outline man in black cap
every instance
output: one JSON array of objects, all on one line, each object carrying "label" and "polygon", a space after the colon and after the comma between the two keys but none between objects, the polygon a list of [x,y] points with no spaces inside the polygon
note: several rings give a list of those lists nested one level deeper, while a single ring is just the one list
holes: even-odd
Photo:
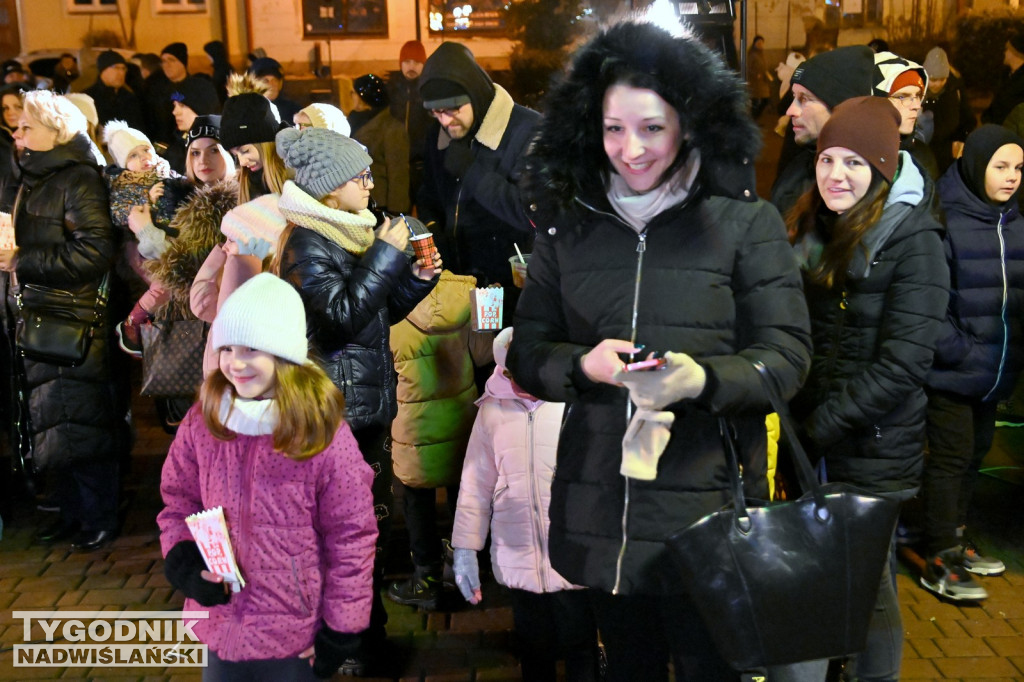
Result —
[{"label": "man in black cap", "polygon": [[168,160],[174,170],[184,174],[185,162],[185,138],[197,117],[211,115],[220,113],[221,105],[214,86],[210,80],[191,76],[181,81],[170,85],[171,92],[169,98],[172,105],[172,113],[176,131],[162,155]]},{"label": "man in black cap", "polygon": [[129,126],[141,130],[146,130],[141,103],[136,95],[126,86],[127,64],[122,55],[116,51],[108,50],[100,54],[97,58],[98,77],[95,83],[83,91],[94,99],[100,127],[109,121],[116,119],[126,121]]},{"label": "man in black cap", "polygon": [[996,91],[989,107],[983,112],[981,117],[982,123],[990,123],[1002,125],[1015,106],[1024,102],[1024,67],[1024,34],[1015,34],[1010,37],[1005,46],[1003,64],[1009,68],[1010,72],[1009,77]]},{"label": "man in black cap", "polygon": [[798,147],[778,174],[771,191],[771,202],[784,217],[800,197],[815,184],[815,147],[821,129],[831,116],[832,110],[843,101],[858,96],[874,95],[874,52],[866,44],[839,48],[819,54],[797,66],[791,78],[793,101],[785,113],[790,117],[794,141]]},{"label": "man in black cap", "polygon": [[257,79],[266,84],[268,89],[265,95],[277,108],[282,121],[291,123],[295,114],[302,108],[298,103],[283,96],[284,75],[280,62],[268,57],[254,59],[248,71]]},{"label": "man in black cap", "polygon": [[509,257],[516,255],[516,242],[525,253],[532,245],[533,231],[518,188],[521,161],[541,115],[514,102],[506,90],[495,84],[464,45],[444,41],[427,60],[419,80],[423,107],[437,120],[427,129],[424,153],[424,178],[417,200],[419,216],[434,233],[447,267],[457,274],[475,276],[480,287],[501,283],[505,290],[504,322],[509,325],[519,291],[513,286]]},{"label": "man in black cap", "polygon": [[[456,42],[443,42],[426,61],[418,85],[424,108],[437,120],[427,127],[424,151],[424,176],[417,200],[419,217],[434,234],[447,268],[456,274],[476,276],[478,288],[500,283],[504,290],[503,323],[509,326],[519,292],[513,285],[509,258],[516,255],[516,243],[527,253],[533,242],[533,231],[518,185],[522,160],[540,118],[540,114],[515,103],[506,91],[494,83],[467,48]],[[420,532],[409,535],[414,571],[412,578],[390,585],[387,596],[397,603],[433,609],[440,593],[443,562],[440,543]],[[402,485],[407,518],[417,518],[420,528],[429,527],[436,492],[433,488],[417,489]],[[490,366],[477,374],[478,383],[491,370]]]}]

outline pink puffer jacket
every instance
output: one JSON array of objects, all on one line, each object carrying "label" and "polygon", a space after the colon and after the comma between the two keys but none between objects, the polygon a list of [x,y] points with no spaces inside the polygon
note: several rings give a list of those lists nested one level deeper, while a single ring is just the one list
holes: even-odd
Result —
[{"label": "pink puffer jacket", "polygon": [[492,565],[496,580],[505,586],[537,593],[551,592],[575,588],[552,568],[548,556],[548,511],[558,438],[564,404],[525,399],[517,395],[499,365],[486,384],[485,393],[477,402],[479,409],[465,456],[452,539],[453,547],[481,551],[490,529]]},{"label": "pink puffer jacket", "polygon": [[209,611],[209,619],[199,621],[194,630],[198,637],[223,659],[232,661],[294,657],[310,645],[323,622],[336,631],[357,634],[368,626],[372,592],[372,570],[377,532],[371,493],[372,471],[363,459],[349,428],[343,421],[329,448],[305,461],[295,461],[273,450],[272,436],[238,436],[229,442],[216,439],[207,429],[197,403],[192,407],[179,428],[162,471],[161,492],[166,506],[157,517],[164,555],[180,541],[193,539],[183,519],[210,507],[223,506],[231,542],[246,586],[225,605],[208,608],[186,599],[184,611]]}]

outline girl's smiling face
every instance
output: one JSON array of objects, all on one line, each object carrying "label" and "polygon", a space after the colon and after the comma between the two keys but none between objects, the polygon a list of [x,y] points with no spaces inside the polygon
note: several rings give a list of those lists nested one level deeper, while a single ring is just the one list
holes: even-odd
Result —
[{"label": "girl's smiling face", "polygon": [[644,193],[660,185],[679,152],[683,139],[679,117],[675,109],[652,90],[636,88],[617,83],[606,90],[603,106],[603,135],[604,149],[615,172],[620,175],[634,192]]},{"label": "girl's smiling face", "polygon": [[816,179],[818,189],[827,207],[831,210],[840,214],[852,208],[868,191],[872,178],[872,169],[865,159],[851,150],[843,147],[830,147],[819,154],[816,164]]},{"label": "girl's smiling face", "polygon": [[274,356],[265,352],[242,346],[230,345],[221,348],[219,352],[219,369],[234,387],[237,395],[245,399],[269,398],[273,396],[276,382],[276,365]]},{"label": "girl's smiling face", "polygon": [[246,168],[249,172],[254,173],[262,170],[263,165],[258,147],[252,144],[245,144],[231,149],[231,152],[236,156],[239,166]]}]

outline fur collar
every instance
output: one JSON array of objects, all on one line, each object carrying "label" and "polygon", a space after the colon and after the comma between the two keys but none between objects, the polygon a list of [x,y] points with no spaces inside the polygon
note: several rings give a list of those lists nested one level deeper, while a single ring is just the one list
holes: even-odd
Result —
[{"label": "fur collar", "polygon": [[[492,150],[497,150],[507,128],[515,104],[510,94],[500,86],[495,84],[495,95],[474,138],[480,144]],[[445,149],[450,144],[451,139],[445,129],[441,126],[438,139],[438,149]]]},{"label": "fur collar", "polygon": [[189,293],[196,274],[212,248],[225,240],[220,230],[221,221],[226,213],[237,205],[238,195],[238,184],[232,178],[197,189],[177,210],[170,224],[170,228],[178,230],[178,237],[173,240],[167,250],[158,260],[146,263],[150,272],[164,284],[171,294],[171,299],[163,309],[158,312],[160,316],[168,315],[192,317],[189,306]]}]

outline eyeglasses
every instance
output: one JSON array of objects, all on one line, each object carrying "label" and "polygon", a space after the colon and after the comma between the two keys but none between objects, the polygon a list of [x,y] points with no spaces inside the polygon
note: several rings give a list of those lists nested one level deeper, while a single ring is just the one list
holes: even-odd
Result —
[{"label": "eyeglasses", "polygon": [[429,112],[432,117],[437,118],[444,116],[451,118],[455,117],[465,106],[465,104],[458,107],[439,109],[430,109]]},{"label": "eyeglasses", "polygon": [[373,181],[373,174],[368,170],[363,173],[354,177],[352,180],[353,182],[360,181],[363,188],[366,190]]},{"label": "eyeglasses", "polygon": [[897,104],[904,106],[917,103],[921,103],[924,99],[922,94],[911,95],[907,94],[901,94],[899,95],[894,95],[890,96],[890,99],[895,100]]}]

